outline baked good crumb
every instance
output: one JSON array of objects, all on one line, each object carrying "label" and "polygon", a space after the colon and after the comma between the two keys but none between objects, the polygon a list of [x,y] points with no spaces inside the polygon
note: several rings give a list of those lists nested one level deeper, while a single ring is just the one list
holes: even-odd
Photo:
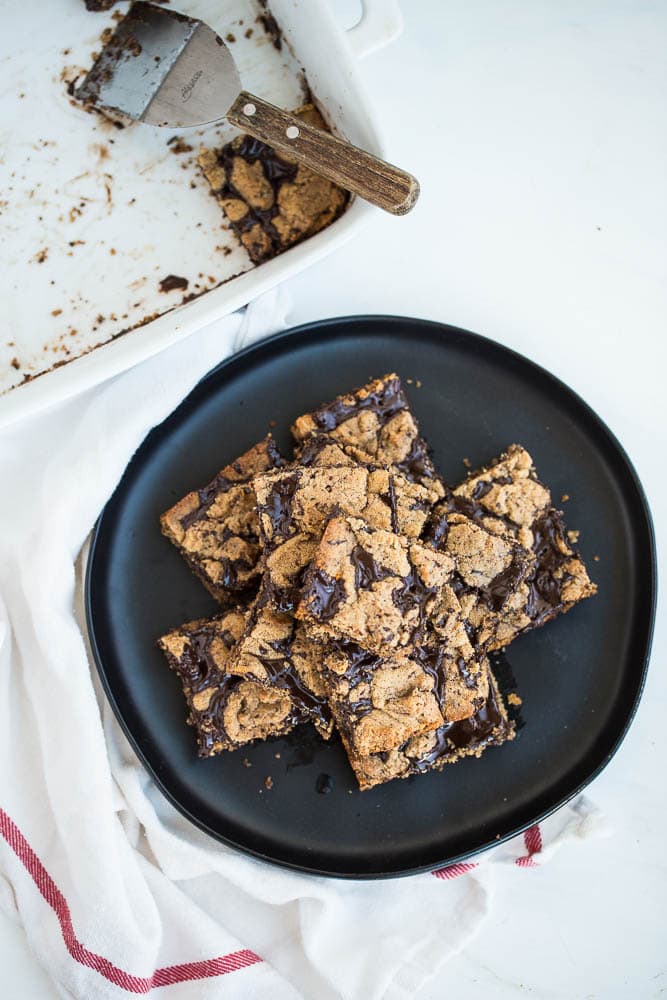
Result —
[{"label": "baked good crumb", "polygon": [[338,730],[344,741],[349,754],[364,755],[388,751],[404,743],[412,737],[435,730],[444,723],[434,688],[434,678],[416,662],[404,655],[382,658],[348,642],[335,642],[322,650],[323,674],[327,698]]}]

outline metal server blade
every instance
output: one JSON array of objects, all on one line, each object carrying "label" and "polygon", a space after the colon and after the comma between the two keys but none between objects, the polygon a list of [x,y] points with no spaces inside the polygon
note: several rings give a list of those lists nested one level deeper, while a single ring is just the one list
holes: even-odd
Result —
[{"label": "metal server blade", "polygon": [[144,2],[135,2],[119,25],[75,94],[76,98],[147,124],[177,128],[201,125],[222,119],[242,89],[240,78],[230,51],[215,32],[199,20]]}]

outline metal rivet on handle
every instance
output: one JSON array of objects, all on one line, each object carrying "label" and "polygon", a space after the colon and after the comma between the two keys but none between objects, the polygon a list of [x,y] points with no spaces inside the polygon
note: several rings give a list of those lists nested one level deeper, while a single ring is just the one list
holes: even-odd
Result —
[{"label": "metal rivet on handle", "polygon": [[253,116],[256,112],[256,106],[252,103],[246,103],[243,108],[243,113],[247,116]]},{"label": "metal rivet on handle", "polygon": [[292,139],[296,139],[300,133],[299,128],[295,125],[289,125],[286,130],[286,134],[287,138]]}]

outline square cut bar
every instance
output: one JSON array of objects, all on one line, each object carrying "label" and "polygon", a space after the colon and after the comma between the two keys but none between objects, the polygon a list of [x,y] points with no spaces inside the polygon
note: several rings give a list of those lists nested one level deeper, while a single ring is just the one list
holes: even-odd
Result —
[{"label": "square cut bar", "polygon": [[447,723],[432,731],[413,736],[402,744],[384,752],[362,754],[347,737],[345,730],[340,730],[350,763],[362,791],[394,779],[439,770],[467,756],[480,757],[488,747],[501,745],[515,737],[514,725],[509,721],[505,705],[490,667],[485,659],[484,666],[487,673],[487,693],[469,718]]},{"label": "square cut bar", "polygon": [[214,618],[192,621],[170,631],[157,641],[166,657],[169,665],[179,677],[189,710],[187,722],[196,729],[199,756],[209,757],[226,750],[233,750],[255,740],[285,733],[305,719],[285,688],[268,687],[229,672],[230,655],[244,628],[247,614],[244,610],[235,609]]},{"label": "square cut bar", "polygon": [[512,535],[529,555],[528,574],[513,591],[499,618],[495,638],[489,644],[488,649],[500,649],[522,633],[544,624],[597,592],[597,586],[590,580],[582,558],[569,543],[563,513],[553,507],[550,492],[538,478],[530,454],[521,446],[515,444],[481,471],[474,472],[447,497],[432,515],[429,529],[431,538],[439,538],[438,546],[447,545],[448,524],[457,522],[453,514],[464,515],[489,531],[501,536]]},{"label": "square cut bar", "polygon": [[247,623],[231,654],[229,669],[239,675],[274,690],[287,692],[301,721],[312,721],[325,740],[332,734],[333,722],[326,699],[321,673],[321,648],[309,639],[303,625],[290,616],[276,612],[264,602],[261,593],[251,608]]},{"label": "square cut bar", "polygon": [[386,468],[364,464],[347,466],[288,467],[257,476],[254,481],[261,538],[265,547],[265,571],[262,585],[272,606],[281,611],[292,611],[299,598],[303,575],[313,557],[327,521],[335,512],[361,517],[372,526],[398,532],[410,538],[418,538],[439,495],[437,491],[413,482]]},{"label": "square cut bar", "polygon": [[[325,228],[343,213],[349,201],[349,193],[282,153],[249,135],[240,135],[219,150],[203,149],[199,157],[199,164],[233,230],[255,264],[260,264]],[[325,122],[314,106],[309,103],[294,113],[306,123],[328,131]]]},{"label": "square cut bar", "polygon": [[356,447],[381,464],[396,467],[406,478],[441,489],[426,443],[419,435],[419,430],[398,375],[392,373],[371,381],[361,388],[342,395],[307,414],[298,417],[291,430],[298,446],[304,446],[311,435],[324,434],[337,443]]},{"label": "square cut bar", "polygon": [[295,616],[305,623],[313,637],[325,641],[345,639],[384,659],[409,659],[429,676],[445,722],[465,718],[474,713],[479,698],[486,698],[488,681],[479,653],[470,642],[461,605],[451,585],[455,564],[450,556],[385,530],[374,530],[358,519],[335,517],[329,521],[305,578],[302,598]]},{"label": "square cut bar", "polygon": [[364,756],[397,748],[411,738],[436,729],[443,725],[443,718],[434,689],[433,677],[418,664],[401,654],[386,658],[367,652],[352,642],[338,641],[322,647],[322,673],[326,694],[335,723],[350,756]]},{"label": "square cut bar", "polygon": [[179,549],[191,569],[213,596],[222,603],[229,603],[258,580],[260,573],[258,566],[261,552],[259,544],[255,494],[251,483],[256,475],[285,464],[272,437],[269,435],[234,462],[227,466],[204,488],[191,492],[160,517],[162,531]]},{"label": "square cut bar", "polygon": [[532,568],[533,562],[531,554],[524,549],[509,532],[500,533],[491,530],[471,517],[440,503],[432,513],[422,537],[423,543],[449,555],[456,565],[451,584],[460,601],[469,632],[481,648],[495,648],[499,638],[504,635],[508,618],[513,618],[525,602],[526,580]]}]

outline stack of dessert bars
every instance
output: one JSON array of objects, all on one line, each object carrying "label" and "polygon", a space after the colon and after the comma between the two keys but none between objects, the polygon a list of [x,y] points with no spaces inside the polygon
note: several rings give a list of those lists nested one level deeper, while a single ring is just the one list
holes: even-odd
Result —
[{"label": "stack of dessert bars", "polygon": [[181,681],[201,756],[211,756],[312,723],[325,740],[337,730],[362,791],[395,778],[437,770],[465,756],[474,756],[515,737],[488,655],[596,592],[547,487],[538,479],[529,453],[517,444],[451,489],[436,471],[398,376],[391,373],[298,418],[293,426],[294,456],[288,463],[270,435],[224,469],[205,487],[190,493],[161,517],[162,529],[221,607],[216,617],[187,623],[160,637],[159,644]]}]

